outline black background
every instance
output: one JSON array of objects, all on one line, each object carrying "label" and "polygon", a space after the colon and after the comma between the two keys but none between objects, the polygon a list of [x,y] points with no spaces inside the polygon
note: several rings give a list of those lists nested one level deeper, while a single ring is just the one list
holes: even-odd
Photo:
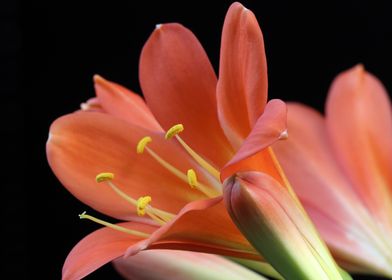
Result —
[{"label": "black background", "polygon": [[[5,149],[6,155],[15,156],[14,150],[27,155],[24,176],[20,176],[20,161],[11,161],[18,166],[5,178],[5,202],[6,246],[2,252],[10,260],[5,267],[5,273],[13,273],[16,279],[60,279],[62,263],[71,249],[82,237],[99,227],[86,221],[80,221],[76,215],[89,208],[79,202],[61,186],[48,167],[44,149],[50,123],[58,117],[78,109],[80,103],[94,95],[92,77],[95,72],[140,93],[138,78],[138,61],[141,48],[157,23],[180,22],[192,30],[204,46],[216,70],[218,66],[221,28],[230,1],[214,1],[214,5],[198,1],[136,1],[107,1],[103,4],[83,1],[76,3],[53,1],[54,3],[35,2],[21,6],[22,10],[17,13],[15,30],[17,35],[10,34],[18,53],[23,42],[23,72],[8,68],[18,75],[18,80],[7,79],[9,84],[18,84],[23,81],[23,95],[15,95],[5,84],[1,87],[12,94],[6,96],[6,117],[21,116],[20,104],[24,103],[25,108],[26,124],[22,129],[25,149]],[[359,63],[363,63],[368,70],[379,77],[392,93],[392,77],[390,68],[392,60],[392,15],[388,1],[316,1],[303,5],[295,1],[243,1],[244,5],[256,14],[264,34],[269,72],[269,97],[300,101],[322,110],[329,84],[336,74]],[[112,267],[108,265],[93,274],[87,279],[118,279]],[[10,13],[18,10],[19,4],[11,5]],[[23,41],[19,37],[19,30],[23,30]],[[15,127],[5,133],[17,133]],[[19,138],[8,144],[19,144]],[[15,61],[15,57],[10,56],[9,61]]]}]

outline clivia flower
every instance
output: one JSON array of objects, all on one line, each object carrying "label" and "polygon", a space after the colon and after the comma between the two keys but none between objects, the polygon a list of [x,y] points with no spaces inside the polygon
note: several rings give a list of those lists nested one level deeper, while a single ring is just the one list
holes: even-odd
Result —
[{"label": "clivia flower", "polygon": [[[198,251],[252,260],[263,260],[259,252],[285,277],[290,273],[303,279],[343,279],[326,248],[321,242],[284,178],[269,146],[278,140],[286,137],[286,105],[280,100],[267,101],[267,72],[262,33],[252,12],[235,2],[230,8],[226,17],[222,34],[221,56],[218,81],[204,50],[191,32],[179,24],[159,24],[143,48],[140,60],[140,82],[146,102],[139,96],[120,86],[98,76],[94,77],[97,98],[83,104],[84,110],[61,117],[52,124],[47,145],[47,155],[50,166],[63,185],[76,197],[97,211],[127,222],[112,224],[85,213],[80,214],[81,219],[89,219],[106,226],[92,233],[79,242],[69,254],[63,268],[63,279],[80,279],[106,263],[122,256],[132,256],[145,249],[170,249]],[[256,184],[277,189],[276,204],[270,204],[271,211],[259,211],[257,218],[264,219],[267,230],[259,232],[255,242],[241,227],[239,231],[228,214],[225,206],[236,212],[236,203],[224,203],[222,193],[230,191],[229,183],[244,179],[247,172],[256,172]],[[296,238],[286,250],[290,237],[276,230],[280,228],[292,230]],[[272,222],[278,211],[282,216],[294,206],[294,214]],[[275,234],[266,248],[258,245],[269,234]],[[249,200],[248,206],[258,208],[257,202]],[[298,253],[291,254],[297,243],[299,247]],[[253,230],[261,229],[257,223]],[[303,227],[298,230],[297,222]],[[220,183],[225,179],[225,187]],[[283,248],[282,254],[276,251]]]},{"label": "clivia flower", "polygon": [[325,109],[326,113],[325,117],[313,109],[301,104],[288,104],[288,128],[291,136],[284,144],[276,143],[274,149],[293,187],[339,264],[350,272],[373,274],[392,277],[392,116],[391,103],[384,87],[378,79],[364,70],[363,65],[358,65],[339,75],[334,81],[330,89]]}]

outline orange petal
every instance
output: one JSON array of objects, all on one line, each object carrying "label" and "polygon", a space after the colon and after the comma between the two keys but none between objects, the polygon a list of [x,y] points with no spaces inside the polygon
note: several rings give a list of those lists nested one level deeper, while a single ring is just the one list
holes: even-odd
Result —
[{"label": "orange petal", "polygon": [[126,258],[120,258],[114,261],[115,267],[125,279],[150,279],[159,280],[172,279],[181,280],[198,279],[221,280],[233,279],[242,280],[261,280],[265,278],[256,273],[222,257],[215,255],[202,253],[173,250],[167,250],[157,249],[140,252],[137,255]]},{"label": "orange petal", "polygon": [[[64,264],[62,272],[62,280],[68,280],[81,279],[105,264],[123,255],[126,249],[129,245],[139,241],[142,238],[134,236],[108,228],[101,228],[82,239],[70,252]],[[147,233],[151,233],[155,228],[147,225],[127,222],[118,224],[120,226]]]},{"label": "orange petal", "polygon": [[362,65],[359,65],[339,75],[332,84],[326,106],[326,118],[327,128],[330,134],[334,150],[338,159],[349,179],[354,183],[356,191],[370,211],[388,231],[392,233],[392,115],[391,104],[385,89],[377,78],[365,71]]},{"label": "orange petal", "polygon": [[156,249],[163,249],[167,248],[172,249],[189,250],[244,258],[260,260],[261,258],[258,254],[242,235],[233,223],[227,213],[221,197],[212,199],[195,201],[190,203],[180,211],[176,218],[152,234],[151,237],[129,248],[127,252],[126,256],[132,255],[147,248]]},{"label": "orange petal", "polygon": [[94,80],[95,90],[100,104],[105,111],[110,114],[133,124],[152,130],[158,131],[163,129],[161,127],[141,97],[127,89],[115,83],[106,80],[98,75],[94,75]]},{"label": "orange petal", "polygon": [[273,146],[274,151],[296,193],[334,255],[338,256],[339,264],[351,263],[350,267],[344,266],[351,269],[360,267],[368,272],[380,271],[380,266],[388,267],[383,256],[383,252],[377,249],[377,244],[372,237],[370,219],[365,207],[361,203],[336,162],[328,137],[324,120],[320,113],[306,106],[298,104],[288,104],[288,128],[290,135],[286,141],[278,142]]},{"label": "orange petal", "polygon": [[[188,155],[176,142],[164,140],[163,133],[152,132],[130,124],[106,114],[96,113],[76,113],[59,118],[52,124],[47,145],[47,155],[49,163],[55,174],[67,189],[80,200],[97,210],[108,215],[121,219],[128,219],[137,209],[120,197],[108,186],[104,183],[95,183],[95,176],[102,172],[111,172],[115,174],[114,183],[126,193],[136,199],[141,196],[148,195],[152,196],[152,206],[174,213],[178,212],[187,202],[206,197],[196,190],[190,188],[187,182],[182,181],[173,175],[154,160],[147,153],[141,154],[136,154],[136,146],[139,140],[149,134],[154,140],[148,145],[153,150],[186,174],[188,168],[199,169]],[[204,183],[203,174],[199,171],[200,181]]]},{"label": "orange petal", "polygon": [[233,3],[229,9],[225,19],[222,36],[219,79],[217,89],[217,95],[219,118],[225,133],[235,148],[238,148],[246,137],[257,120],[263,112],[267,99],[267,66],[264,45],[263,36],[254,14],[239,3]]},{"label": "orange petal", "polygon": [[229,159],[232,154],[232,150],[218,122],[215,91],[217,82],[215,74],[206,54],[197,39],[189,30],[178,24],[163,24],[156,28],[144,46],[140,61],[140,83],[148,105],[162,126],[167,129],[176,124],[181,123],[186,127],[181,137],[186,141],[197,151],[209,159],[219,167],[223,166]]},{"label": "orange petal", "polygon": [[[259,163],[253,165],[254,162],[251,158],[259,152],[264,150],[275,142],[280,139],[285,139],[287,136],[286,126],[287,118],[286,116],[287,112],[286,106],[283,101],[275,99],[268,102],[264,112],[260,117],[247,138],[234,156],[221,172],[222,182],[229,176],[239,171],[252,170],[257,170],[266,172],[270,174],[272,171],[267,171],[261,166],[269,156],[264,152],[257,156]],[[248,164],[250,160],[253,164]],[[264,157],[264,161],[260,159]]]}]

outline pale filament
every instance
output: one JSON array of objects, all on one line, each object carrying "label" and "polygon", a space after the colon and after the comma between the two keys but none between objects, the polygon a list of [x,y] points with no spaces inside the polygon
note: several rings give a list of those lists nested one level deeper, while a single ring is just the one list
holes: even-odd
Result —
[{"label": "pale filament", "polygon": [[[146,214],[152,218],[155,221],[161,225],[162,225],[173,219],[175,215],[171,213],[158,209],[156,209],[149,205],[146,209]],[[110,181],[106,181],[107,184],[121,197],[130,203],[134,206],[137,207],[137,200],[129,196],[125,193],[112,182]]]},{"label": "pale filament", "polygon": [[113,229],[118,231],[122,232],[136,236],[144,238],[147,238],[151,235],[143,232],[130,229],[114,224],[107,222],[87,214],[86,213],[86,212],[81,213],[83,214],[79,214],[79,218],[82,219],[86,219],[90,220],[94,222]]},{"label": "pale filament", "polygon": [[178,141],[184,148],[188,153],[190,155],[191,155],[194,160],[202,167],[207,171],[216,179],[219,181],[220,181],[220,172],[210,164],[203,158],[192,149],[179,135],[175,135],[175,137]]},{"label": "pale filament", "polygon": [[[188,179],[187,175],[182,172],[166,161],[151,149],[149,147],[145,147],[145,150],[159,163],[165,168],[177,177],[183,181],[188,183]],[[212,189],[205,185],[199,182],[198,183],[196,187],[196,188],[207,196],[210,197],[215,197],[221,195],[219,194],[221,193],[214,189]]]},{"label": "pale filament", "polygon": [[215,168],[207,161],[193,150],[185,141],[180,138],[178,134],[182,132],[184,130],[184,126],[181,124],[177,124],[168,129],[165,135],[165,139],[171,139],[175,136],[178,141],[193,159],[202,167],[213,176],[216,180],[220,181],[220,175],[219,171]]}]

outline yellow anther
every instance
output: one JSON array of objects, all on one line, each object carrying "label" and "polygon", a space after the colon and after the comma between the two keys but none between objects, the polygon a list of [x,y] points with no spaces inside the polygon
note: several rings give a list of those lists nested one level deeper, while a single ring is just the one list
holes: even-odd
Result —
[{"label": "yellow anther", "polygon": [[219,181],[220,179],[220,174],[218,170],[216,169],[203,158],[198,154],[188,145],[185,142],[180,136],[176,136],[176,138],[179,142],[184,148],[192,157],[196,162]]},{"label": "yellow anther", "polygon": [[196,172],[192,169],[189,169],[187,172],[187,176],[189,185],[193,188],[197,187],[198,184]]},{"label": "yellow anther", "polygon": [[146,212],[146,208],[152,200],[150,196],[141,196],[137,201],[137,212],[138,216],[144,216]]},{"label": "yellow anther", "polygon": [[165,139],[170,139],[184,130],[184,128],[182,124],[177,124],[173,126],[166,132],[165,137]]},{"label": "yellow anther", "polygon": [[103,173],[99,173],[96,177],[96,182],[100,183],[103,182],[110,181],[114,178],[114,174],[113,173],[105,172]]},{"label": "yellow anther", "polygon": [[137,145],[137,149],[136,149],[138,154],[142,154],[144,151],[144,150],[148,143],[152,142],[152,138],[148,136],[143,137],[140,141],[139,141]]}]

